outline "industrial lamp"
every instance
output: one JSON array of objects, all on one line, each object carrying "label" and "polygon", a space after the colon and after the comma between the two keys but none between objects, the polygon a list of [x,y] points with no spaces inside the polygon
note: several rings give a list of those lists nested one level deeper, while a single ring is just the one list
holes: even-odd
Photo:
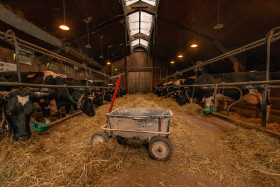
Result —
[{"label": "industrial lamp", "polygon": [[180,52],[178,56],[178,58],[183,58],[183,56],[181,48],[181,36],[180,38]]},{"label": "industrial lamp", "polygon": [[198,44],[194,43],[190,45],[192,46],[190,47],[194,48],[198,47]]},{"label": "industrial lamp", "polygon": [[70,29],[65,23],[65,0],[63,0],[63,4],[64,18],[64,23],[63,24],[59,26],[59,28],[65,31],[71,30]]}]

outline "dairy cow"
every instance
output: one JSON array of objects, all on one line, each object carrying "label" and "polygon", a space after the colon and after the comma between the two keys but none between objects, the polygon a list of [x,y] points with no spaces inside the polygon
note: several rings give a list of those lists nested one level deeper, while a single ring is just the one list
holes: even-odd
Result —
[{"label": "dairy cow", "polygon": [[[212,74],[205,74],[201,76],[196,80],[195,84],[208,84],[227,83],[240,82],[257,81],[261,81],[265,80],[265,72],[236,72],[234,73]],[[262,104],[262,88],[254,89],[249,89],[245,87],[239,87],[242,91],[243,96],[241,101],[245,101],[247,104],[256,105],[257,112],[256,117]],[[213,93],[214,89],[212,88],[194,87],[194,94],[198,101],[205,102],[206,108],[210,108],[214,101],[213,102],[214,97]],[[218,89],[219,93],[217,95],[217,101],[227,99],[238,100],[240,97],[240,92],[236,89]],[[268,99],[268,113],[270,110],[270,102]]]},{"label": "dairy cow", "polygon": [[[8,123],[9,133],[13,133],[13,139],[17,141],[20,140],[24,140],[28,139],[31,135],[30,126],[29,127],[30,118],[35,108],[33,104],[37,101],[42,108],[43,114],[47,122],[49,122],[48,117],[50,117],[50,109],[49,105],[54,98],[58,107],[58,108],[64,106],[69,115],[71,105],[81,109],[84,113],[91,117],[95,115],[93,99],[87,90],[86,91],[82,90],[63,88],[56,88],[51,91],[47,93],[36,92],[32,92],[25,90],[12,90],[12,92],[9,87],[1,87],[1,93],[8,91],[10,91],[6,96],[2,95],[0,98],[0,108],[4,110],[5,117]],[[70,83],[61,77],[54,73],[49,71],[47,72],[43,72],[30,74],[26,76],[23,74],[22,78],[22,82],[35,83],[39,84],[60,85],[68,84],[73,85],[78,84],[74,82]],[[2,80],[0,77],[0,81],[5,82],[7,81],[2,75]],[[10,76],[9,79],[13,79]]]}]

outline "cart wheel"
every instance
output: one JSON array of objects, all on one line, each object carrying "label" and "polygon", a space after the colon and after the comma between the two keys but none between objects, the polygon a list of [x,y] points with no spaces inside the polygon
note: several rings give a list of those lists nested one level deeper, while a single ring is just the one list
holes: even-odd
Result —
[{"label": "cart wheel", "polygon": [[97,131],[99,132],[94,133],[91,138],[91,145],[94,146],[100,143],[107,143],[109,141],[109,137],[108,136],[105,132],[101,131]]},{"label": "cart wheel", "polygon": [[163,161],[165,161],[169,159],[173,151],[173,149],[172,145],[168,139],[164,137],[158,136],[156,136],[151,139],[149,143],[149,152],[152,158],[156,160]]}]

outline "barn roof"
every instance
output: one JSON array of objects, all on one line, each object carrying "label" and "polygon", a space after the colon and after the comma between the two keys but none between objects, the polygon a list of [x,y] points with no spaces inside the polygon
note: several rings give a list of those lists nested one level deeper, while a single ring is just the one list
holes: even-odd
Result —
[{"label": "barn roof", "polygon": [[[3,1],[1,5],[18,16],[40,28],[45,32],[53,36],[61,42],[62,47],[67,46],[75,49],[85,54],[104,67],[109,53],[109,59],[116,60],[121,58],[130,54],[131,48],[128,41],[131,40],[132,47],[141,47],[146,48],[151,56],[157,57],[168,60],[175,59],[179,62],[175,67],[179,70],[194,65],[197,61],[201,61],[209,59],[228,51],[265,37],[268,31],[275,27],[280,25],[280,16],[279,12],[280,2],[279,0],[187,0],[164,0],[160,1],[150,0],[118,0],[94,1],[90,0],[70,1],[65,1],[65,21],[70,27],[70,31],[62,31],[58,27],[63,21],[63,0],[23,0],[19,1]],[[54,50],[61,47],[35,38],[30,33],[26,33],[14,28],[3,21],[0,21],[0,30],[5,31],[12,28],[15,31],[17,36],[40,45],[49,49]],[[246,62],[251,69],[257,69],[257,67],[265,62],[265,51],[263,47],[259,50],[250,51],[244,55],[250,56]],[[272,49],[272,57],[275,61],[279,60],[279,44],[275,43]],[[219,22],[224,25],[220,30],[213,27],[218,24],[218,1],[219,3]],[[85,47],[88,43],[87,19],[92,18],[88,24],[90,49]],[[222,70],[228,68],[228,64],[226,63],[217,66]],[[197,43],[199,47],[193,48],[189,47],[192,43]],[[177,59],[178,53],[182,53],[184,57],[181,59]],[[130,9],[124,7],[128,5]],[[157,8],[154,11],[153,6]]]}]

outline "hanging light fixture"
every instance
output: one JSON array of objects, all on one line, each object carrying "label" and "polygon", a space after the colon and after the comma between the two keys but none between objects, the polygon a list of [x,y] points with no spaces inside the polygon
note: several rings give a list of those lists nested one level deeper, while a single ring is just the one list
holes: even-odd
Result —
[{"label": "hanging light fixture", "polygon": [[[193,39],[190,46],[191,48],[195,48],[198,47],[197,40],[196,39],[196,35],[200,33],[195,31],[193,33]],[[192,19],[193,23],[193,27],[195,27],[195,19],[194,18]]]},{"label": "hanging light fixture", "polygon": [[192,48],[196,48],[198,45],[195,43],[194,42],[191,46]]},{"label": "hanging light fixture", "polygon": [[87,45],[84,46],[89,49],[89,48],[93,48],[92,47],[89,43],[89,29],[88,25],[92,20],[91,16],[90,18],[89,16],[88,18],[83,20],[87,25],[88,41]]},{"label": "hanging light fixture", "polygon": [[183,55],[181,49],[181,35],[180,37],[180,52],[178,56],[178,58],[183,58]]},{"label": "hanging light fixture", "polygon": [[65,31],[71,30],[70,29],[65,23],[65,0],[63,0],[63,5],[64,19],[64,23],[63,24],[59,26],[59,28]]},{"label": "hanging light fixture", "polygon": [[173,64],[176,62],[172,60],[171,59],[170,63]]},{"label": "hanging light fixture", "polygon": [[213,28],[217,30],[223,28],[224,26],[224,25],[220,23],[220,5],[219,0],[218,1],[218,21],[217,26],[216,24]]},{"label": "hanging light fixture", "polygon": [[102,52],[102,43],[103,35],[101,35],[100,38],[100,43],[101,55],[100,54],[99,58],[102,59],[104,58]]},{"label": "hanging light fixture", "polygon": [[107,65],[110,65],[112,63],[110,62],[109,49],[113,46],[110,46],[112,45],[108,46],[108,52],[107,61]]}]

